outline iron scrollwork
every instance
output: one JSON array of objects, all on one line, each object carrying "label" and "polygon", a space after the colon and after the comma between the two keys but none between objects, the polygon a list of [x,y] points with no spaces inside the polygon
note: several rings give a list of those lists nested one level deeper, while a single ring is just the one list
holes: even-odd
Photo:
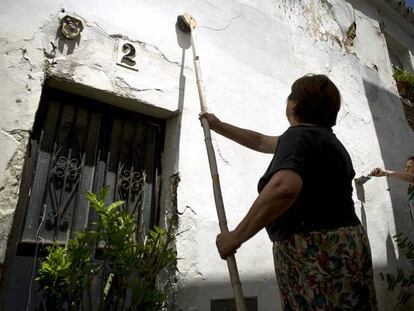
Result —
[{"label": "iron scrollwork", "polygon": [[[66,213],[68,207],[77,189],[78,181],[79,183],[81,168],[82,166],[78,159],[69,159],[63,156],[61,156],[55,163],[51,175],[51,179],[50,190],[53,201],[52,207],[48,214],[45,226],[46,230],[52,230],[56,227],[61,231],[67,231],[69,224],[68,217],[72,216]],[[61,196],[60,195],[59,199],[56,192],[58,188],[63,191],[67,191],[70,193],[62,203]]]},{"label": "iron scrollwork", "polygon": [[[137,212],[137,206],[140,202],[142,198],[142,193],[146,178],[145,172],[134,171],[132,166],[130,170],[126,169],[123,169],[123,164],[120,168],[118,175],[118,183],[117,188],[119,195],[125,202],[127,210],[133,214]],[[134,204],[135,201],[137,204]]]},{"label": "iron scrollwork", "polygon": [[[59,155],[62,149],[62,145],[52,158],[52,165],[49,178],[49,193],[52,201],[51,208],[48,212],[45,224],[45,229],[51,231],[56,228],[63,232],[68,230],[70,217],[72,216],[68,209],[77,191],[81,175],[81,171],[83,164],[83,159],[79,154],[78,158],[72,156],[72,149],[69,149],[68,156]],[[81,134],[83,130],[82,126],[75,127],[75,132],[73,144],[69,147],[79,150],[79,145],[77,139],[77,135]],[[69,130],[67,135],[64,143],[67,143],[70,136],[70,132]],[[62,127],[67,130],[69,125],[66,124]]]},{"label": "iron scrollwork", "polygon": [[81,167],[79,162],[78,159],[69,159],[63,156],[61,156],[56,162],[53,168],[53,169],[52,173],[55,180],[58,180],[63,183],[63,182],[67,181],[69,186],[70,185],[76,183],[79,178],[80,172]]}]

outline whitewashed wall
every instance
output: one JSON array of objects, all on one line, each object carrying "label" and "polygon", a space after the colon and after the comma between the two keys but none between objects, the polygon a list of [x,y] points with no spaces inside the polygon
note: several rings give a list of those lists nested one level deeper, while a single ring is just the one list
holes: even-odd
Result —
[{"label": "whitewashed wall", "polygon": [[[137,0],[115,1],[74,1],[1,0],[0,5],[0,228],[0,261],[4,260],[7,241],[18,197],[19,181],[28,135],[33,123],[45,78],[49,77],[55,86],[126,108],[167,119],[166,144],[163,157],[163,184],[162,209],[171,209],[170,189],[178,172],[181,179],[178,187],[179,235],[177,243],[179,273],[176,296],[176,310],[208,310],[211,299],[231,297],[231,292],[226,265],[219,257],[215,248],[215,238],[218,228],[203,135],[198,119],[199,106],[188,38],[175,28],[176,17],[184,11],[190,11],[198,20],[197,35],[209,109],[225,121],[269,134],[281,134],[289,125],[284,115],[286,98],[295,79],[307,73],[325,73],[337,84],[342,94],[343,105],[335,132],[351,153],[357,174],[367,174],[373,166],[401,169],[407,156],[414,154],[413,134],[407,125],[391,74],[386,44],[378,22],[383,20],[392,35],[403,38],[408,48],[414,47],[413,28],[404,29],[387,16],[393,13],[384,6],[379,14],[376,8],[381,2],[331,0],[231,1],[143,1]],[[398,263],[398,255],[390,237],[397,231],[412,233],[405,203],[405,184],[377,179],[369,182],[355,194],[356,209],[368,231],[374,258],[376,284],[381,310],[390,310],[395,302],[378,277],[379,271],[393,271]],[[214,134],[213,138],[216,149],[224,199],[230,228],[234,228],[246,213],[256,196],[256,184],[271,158],[245,149]],[[274,310],[280,308],[273,268],[271,244],[263,231],[242,246],[236,255],[245,296],[258,296],[259,310]],[[140,72],[132,71],[115,65],[117,40],[124,37],[140,45]],[[77,44],[65,41],[56,35],[62,8],[83,20],[85,27]],[[356,35],[352,46],[345,36],[352,22],[356,22]],[[51,42],[58,47],[53,53]]]}]

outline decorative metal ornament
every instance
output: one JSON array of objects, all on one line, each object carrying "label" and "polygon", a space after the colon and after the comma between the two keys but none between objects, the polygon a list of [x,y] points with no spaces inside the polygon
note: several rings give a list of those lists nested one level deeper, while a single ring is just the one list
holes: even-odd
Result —
[{"label": "decorative metal ornament", "polygon": [[74,39],[79,36],[83,29],[83,25],[82,21],[74,17],[69,15],[65,15],[61,20],[60,25],[61,23],[61,30],[63,35],[68,39]]},{"label": "decorative metal ornament", "polygon": [[[51,200],[46,218],[45,227],[46,231],[56,231],[67,232],[73,215],[73,211],[71,207],[75,202],[82,170],[84,163],[84,157],[74,150],[80,150],[78,136],[82,137],[82,133],[86,130],[83,126],[79,125],[75,126],[70,122],[65,122],[62,126],[60,135],[61,135],[60,145],[57,149],[52,158],[52,163],[49,179],[49,190],[48,194]],[[71,146],[66,153],[64,151],[66,146]]]},{"label": "decorative metal ornament", "polygon": [[143,202],[143,196],[144,188],[146,181],[146,176],[145,172],[140,170],[136,171],[133,166],[128,169],[124,169],[124,163],[119,167],[118,176],[118,182],[117,187],[119,198],[125,202],[125,207],[127,211],[133,214],[139,212],[139,207]]}]

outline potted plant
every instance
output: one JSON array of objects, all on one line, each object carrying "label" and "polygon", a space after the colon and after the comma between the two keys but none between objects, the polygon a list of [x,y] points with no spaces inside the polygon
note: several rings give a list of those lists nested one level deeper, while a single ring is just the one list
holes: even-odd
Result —
[{"label": "potted plant", "polygon": [[414,74],[411,73],[405,70],[400,70],[402,69],[395,68],[393,76],[397,84],[398,91],[400,95],[401,96],[406,98],[414,102]]},{"label": "potted plant", "polygon": [[[80,232],[64,246],[57,245],[48,247],[48,254],[41,264],[37,278],[42,292],[41,310],[88,311],[96,310],[101,311],[135,310],[150,311],[164,310],[167,306],[168,301],[167,292],[174,281],[175,266],[177,258],[173,243],[175,238],[175,218],[171,219],[166,229],[155,227],[149,231],[144,239],[140,239],[141,229],[136,223],[136,216],[124,211],[122,207],[123,201],[115,202],[109,205],[105,205],[106,188],[96,194],[89,192],[86,197],[99,216],[94,231],[86,230]],[[96,246],[102,244],[102,248],[98,257],[96,254]]]}]

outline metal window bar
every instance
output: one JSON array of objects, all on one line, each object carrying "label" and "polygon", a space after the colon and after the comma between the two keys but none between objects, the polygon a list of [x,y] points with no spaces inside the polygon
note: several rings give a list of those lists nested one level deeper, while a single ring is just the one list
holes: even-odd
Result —
[{"label": "metal window bar", "polygon": [[[41,221],[42,206],[46,206],[46,220],[41,235],[44,242],[54,242],[65,243],[67,236],[67,230],[71,232],[86,228],[94,219],[90,214],[88,203],[84,197],[86,190],[96,191],[106,184],[111,187],[107,201],[126,200],[125,209],[136,214],[138,223],[144,223],[145,231],[154,224],[154,216],[158,214],[152,210],[155,202],[154,191],[159,162],[159,136],[162,125],[151,120],[147,121],[138,115],[131,117],[131,113],[114,113],[114,109],[100,106],[94,109],[86,109],[87,105],[79,105],[77,97],[69,96],[70,100],[48,100],[45,115],[35,122],[44,122],[39,137],[37,156],[34,166],[30,196],[21,237],[23,243],[36,243],[36,230]],[[138,213],[142,210],[143,214]]]}]

